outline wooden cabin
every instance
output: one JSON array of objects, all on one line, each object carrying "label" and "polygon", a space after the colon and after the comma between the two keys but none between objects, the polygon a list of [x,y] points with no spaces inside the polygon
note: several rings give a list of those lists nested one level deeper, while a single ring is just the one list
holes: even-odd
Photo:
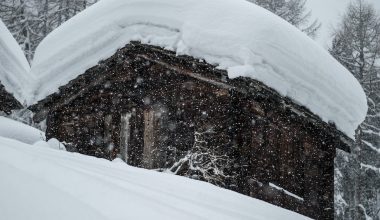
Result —
[{"label": "wooden cabin", "polygon": [[[130,165],[151,169],[172,171],[178,174],[206,181],[271,203],[317,219],[332,219],[334,211],[333,201],[334,163],[335,149],[339,148],[348,151],[353,141],[336,129],[334,125],[326,123],[307,109],[280,95],[274,90],[255,80],[247,78],[228,79],[226,71],[217,69],[211,65],[188,56],[176,56],[174,52],[136,42],[131,42],[108,59],[101,62],[64,86],[60,87],[59,92],[47,97],[29,108],[36,113],[34,117],[35,123],[47,119],[47,138],[55,137],[66,144],[69,150],[110,160],[120,157]],[[209,164],[201,171],[192,169],[197,164]],[[193,159],[192,164],[185,162]]]},{"label": "wooden cabin", "polygon": [[6,91],[5,87],[0,83],[0,112],[4,112],[6,114],[10,114],[12,110],[21,109],[22,107],[21,103],[10,93]]}]

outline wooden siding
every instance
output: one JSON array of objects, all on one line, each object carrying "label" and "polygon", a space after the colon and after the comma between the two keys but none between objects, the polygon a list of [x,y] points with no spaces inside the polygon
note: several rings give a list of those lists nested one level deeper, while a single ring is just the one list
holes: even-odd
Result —
[{"label": "wooden siding", "polygon": [[[235,162],[228,172],[237,174],[235,178],[224,184],[226,188],[272,203],[317,219],[333,219],[333,159],[335,155],[335,148],[341,145],[340,136],[336,129],[322,122],[305,109],[295,105],[260,83],[253,80],[242,78],[227,81],[226,72],[217,70],[212,66],[188,57],[177,57],[169,52],[158,48],[134,43],[129,45],[101,64],[91,69],[61,89],[60,95],[55,94],[35,106],[37,118],[42,118],[48,107],[47,127],[46,137],[55,137],[67,143],[68,149],[89,155],[111,159],[119,156],[134,166],[149,168],[167,168],[194,146],[195,132],[201,131],[207,134],[203,138],[209,148],[219,153],[227,155]],[[128,127],[130,134],[127,138],[124,132],[127,126],[123,120],[126,114],[130,115]],[[128,148],[125,141],[128,139]]]},{"label": "wooden siding", "polygon": [[3,86],[0,81],[0,112],[5,112],[6,114],[10,114],[12,110],[14,110],[21,109],[22,107],[21,103],[14,98],[12,94],[11,94],[6,91],[4,86]]}]

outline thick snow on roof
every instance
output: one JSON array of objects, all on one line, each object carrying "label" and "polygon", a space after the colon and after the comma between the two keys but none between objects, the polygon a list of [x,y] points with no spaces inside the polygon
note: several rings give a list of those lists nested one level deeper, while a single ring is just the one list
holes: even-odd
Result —
[{"label": "thick snow on roof", "polygon": [[301,215],[253,198],[249,197],[202,182],[182,177],[131,167],[120,161],[111,162],[106,160],[42,147],[28,145],[17,141],[0,137],[0,171],[1,175],[0,188],[0,211],[2,219],[23,220],[79,219],[84,220],[115,220],[120,219],[162,220],[173,219],[192,220],[196,219],[203,220],[293,220],[310,219]]},{"label": "thick snow on roof", "polygon": [[0,19],[0,80],[1,84],[5,87],[6,91],[14,95],[15,98],[22,103],[25,101],[25,89],[29,86],[26,84],[30,83],[30,67],[23,52],[18,44],[2,21]]},{"label": "thick snow on roof", "polygon": [[133,39],[145,43],[164,47],[171,50],[205,60],[227,70],[230,78],[242,76],[256,79],[275,89],[281,94],[308,108],[327,122],[334,122],[338,128],[353,139],[356,127],[364,120],[367,110],[366,98],[362,88],[354,77],[322,48],[300,31],[283,20],[264,9],[243,0],[115,0],[103,0],[76,16],[54,31],[37,47],[32,73],[36,75],[40,83],[35,86],[35,96],[29,103],[34,103],[52,93],[57,92],[59,86],[64,85],[98,63],[100,60],[108,58]]}]

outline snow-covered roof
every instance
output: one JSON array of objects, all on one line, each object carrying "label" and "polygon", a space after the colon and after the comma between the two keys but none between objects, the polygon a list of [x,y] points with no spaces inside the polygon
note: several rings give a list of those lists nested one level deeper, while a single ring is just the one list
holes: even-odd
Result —
[{"label": "snow-covered roof", "polygon": [[16,99],[22,103],[25,101],[25,89],[30,81],[30,67],[28,62],[26,58],[19,45],[14,38],[2,21],[0,19],[0,81],[4,86],[7,92],[13,94]]},{"label": "snow-covered roof", "polygon": [[187,178],[129,166],[120,160],[111,161],[43,147],[33,146],[9,139],[0,137],[0,171],[1,175],[0,188],[0,211],[2,219],[23,220],[65,220],[70,219],[93,220],[137,219],[142,220],[170,220],[174,219],[189,220],[197,219],[202,220],[307,220],[308,218],[299,214],[244,195],[203,182]]},{"label": "snow-covered roof", "polygon": [[102,0],[73,18],[54,31],[41,43],[36,52],[32,71],[38,78],[30,104],[42,99],[48,95],[58,91],[58,87],[64,85],[97,64],[100,60],[108,58],[132,40],[163,47],[179,54],[186,54],[206,61],[228,71],[229,78],[244,76],[256,79],[273,88],[283,95],[306,107],[327,122],[334,122],[341,131],[353,139],[355,129],[364,120],[367,110],[366,97],[358,81],[324,49],[300,31],[272,13],[244,0],[129,0]]}]

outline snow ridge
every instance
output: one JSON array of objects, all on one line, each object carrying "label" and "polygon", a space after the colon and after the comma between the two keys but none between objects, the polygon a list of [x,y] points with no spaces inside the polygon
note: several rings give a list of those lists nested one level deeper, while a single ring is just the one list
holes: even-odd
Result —
[{"label": "snow ridge", "polygon": [[27,90],[30,86],[29,85],[33,79],[32,75],[30,73],[30,67],[28,62],[18,43],[16,41],[3,22],[0,19],[0,80],[1,84],[5,87],[6,91],[14,95],[14,96],[20,103],[24,103],[26,101],[28,94]]},{"label": "snow ridge", "polygon": [[20,122],[7,118],[0,116],[0,137],[2,137],[17,140],[27,144],[33,144],[38,141],[43,140],[45,139],[45,135],[44,132]]}]

